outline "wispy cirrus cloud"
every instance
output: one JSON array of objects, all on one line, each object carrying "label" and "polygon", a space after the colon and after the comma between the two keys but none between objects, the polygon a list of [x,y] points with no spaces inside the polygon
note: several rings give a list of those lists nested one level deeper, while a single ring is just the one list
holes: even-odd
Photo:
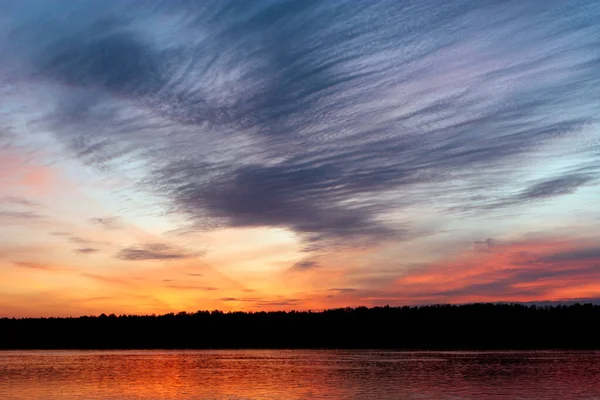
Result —
[{"label": "wispy cirrus cloud", "polygon": [[[597,45],[594,25],[581,16],[598,11],[590,2],[540,13],[526,3],[501,9],[491,4],[469,5],[469,13],[457,7],[437,7],[438,1],[427,1],[424,8],[438,11],[429,13],[389,1],[379,1],[358,9],[352,2],[296,4],[279,3],[244,6],[221,4],[216,9],[159,4],[155,12],[143,12],[132,2],[101,8],[95,3],[65,6],[58,12],[41,7],[35,14],[45,32],[42,41],[36,29],[18,30],[30,21],[19,7],[14,7],[9,38],[2,48],[16,51],[25,66],[20,77],[40,77],[49,84],[60,83],[53,111],[46,119],[47,126],[83,161],[92,165],[108,163],[119,171],[119,158],[134,154],[151,167],[141,187],[166,198],[174,210],[192,218],[203,228],[218,225],[234,227],[288,227],[310,243],[411,239],[417,234],[382,216],[388,211],[427,201],[443,186],[446,204],[465,204],[467,191],[483,193],[527,179],[519,170],[529,154],[542,144],[581,129],[596,118],[579,105],[600,103],[600,97],[588,89],[597,79],[590,49]],[[515,200],[521,203],[573,192],[593,177],[568,173],[525,189]],[[151,24],[173,31],[168,37],[143,28]],[[58,16],[77,16],[78,24],[60,26]],[[577,47],[558,34],[569,30]],[[98,224],[109,226],[112,220],[96,218]],[[420,21],[409,29],[404,21]],[[489,38],[489,42],[476,40],[480,35]],[[340,22],[331,24],[332,12]]]}]

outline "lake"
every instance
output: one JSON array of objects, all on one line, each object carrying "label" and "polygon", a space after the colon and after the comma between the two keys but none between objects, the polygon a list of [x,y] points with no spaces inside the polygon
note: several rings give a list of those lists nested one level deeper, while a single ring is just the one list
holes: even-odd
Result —
[{"label": "lake", "polygon": [[296,350],[215,350],[207,351],[0,351],[0,399],[106,400],[219,399],[237,400],[272,399],[282,400],[305,399],[356,399],[375,400],[398,399],[416,400],[435,399],[545,399],[600,399],[600,352],[427,352]]}]

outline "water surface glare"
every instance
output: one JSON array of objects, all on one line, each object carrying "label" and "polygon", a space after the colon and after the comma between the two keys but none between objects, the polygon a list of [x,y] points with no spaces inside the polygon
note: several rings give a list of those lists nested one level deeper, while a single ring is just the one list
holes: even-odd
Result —
[{"label": "water surface glare", "polygon": [[363,399],[368,400],[411,399],[511,399],[542,399],[547,400],[600,399],[600,352],[424,352],[293,350],[215,350],[209,351],[12,351],[0,352],[0,399],[105,400],[221,399],[236,400],[273,399],[283,400],[304,399]]}]

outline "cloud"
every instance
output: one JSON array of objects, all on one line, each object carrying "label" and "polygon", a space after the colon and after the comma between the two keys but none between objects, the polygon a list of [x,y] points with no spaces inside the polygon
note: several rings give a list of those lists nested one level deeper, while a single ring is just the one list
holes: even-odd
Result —
[{"label": "cloud", "polygon": [[15,261],[12,263],[16,266],[23,268],[42,270],[50,271],[51,270],[55,270],[55,268],[49,265],[37,263],[35,262],[27,262]]},{"label": "cloud", "polygon": [[319,263],[313,260],[304,260],[298,262],[294,264],[293,268],[296,269],[301,270],[305,270],[319,267]]},{"label": "cloud", "polygon": [[138,247],[128,247],[121,250],[117,253],[116,258],[126,261],[159,260],[175,260],[190,257],[190,254],[187,254],[172,248],[164,244],[155,243],[153,244],[148,244]]},{"label": "cloud", "polygon": [[354,236],[380,236],[393,233],[391,229],[377,223],[373,219],[375,214],[367,208],[359,207],[354,209],[320,201],[317,196],[321,196],[324,190],[332,190],[336,186],[343,186],[342,182],[336,183],[336,173],[328,172],[326,168],[307,167],[299,170],[293,166],[264,167],[255,165],[242,167],[223,177],[221,181],[214,181],[208,186],[198,186],[186,179],[186,187],[177,188],[176,200],[183,210],[193,214],[200,207],[212,218],[223,221],[230,226],[266,226],[287,227],[301,234],[308,234],[313,240],[325,237],[342,237],[349,239]]},{"label": "cloud", "polygon": [[1,199],[0,198],[0,203],[12,205],[22,206],[30,208],[35,208],[39,207],[39,203],[30,200],[23,197],[9,196]]},{"label": "cloud", "polygon": [[591,181],[593,179],[589,176],[577,175],[568,175],[557,178],[540,182],[535,184],[523,192],[518,197],[521,199],[525,200],[550,197],[571,194],[575,192],[580,187]]},{"label": "cloud", "polygon": [[87,255],[95,253],[99,251],[99,249],[87,247],[83,248],[79,248],[74,251],[80,254]]},{"label": "cloud", "polygon": [[23,221],[40,220],[44,218],[41,214],[31,211],[16,211],[0,210],[0,220],[5,219],[3,220],[16,221]]},{"label": "cloud", "polygon": [[578,189],[595,180],[593,176],[574,173],[570,173],[565,175],[554,178],[542,180],[538,180],[534,183],[526,182],[527,188],[515,195],[505,196],[499,196],[491,200],[485,197],[477,198],[478,201],[466,207],[458,205],[457,209],[463,209],[490,210],[509,207],[516,208],[525,204],[540,200],[547,200],[575,193]]},{"label": "cloud", "polygon": [[[559,252],[545,256],[539,260],[542,262],[554,263],[563,262],[572,262],[591,261],[595,261],[600,262],[600,247],[595,247],[586,248],[570,250]],[[600,268],[600,263],[597,267]]]},{"label": "cloud", "polygon": [[447,302],[494,301],[500,300],[513,301],[553,300],[578,297],[579,291],[586,290],[590,293],[600,291],[600,286],[588,286],[593,282],[600,278],[600,252],[598,248],[585,244],[550,238],[546,239],[517,241],[508,243],[497,243],[487,252],[466,252],[448,260],[444,260],[409,271],[399,278],[386,295],[390,297],[402,298],[406,301]]},{"label": "cloud", "polygon": [[[306,245],[306,249],[366,245],[388,241],[404,242],[421,236],[423,230],[406,209],[422,206],[446,212],[452,217],[468,208],[481,215],[497,215],[498,208],[569,194],[596,178],[595,171],[583,176],[575,166],[560,177],[532,183],[531,171],[541,168],[529,162],[558,165],[558,161],[578,157],[577,167],[594,163],[593,150],[557,152],[547,146],[599,121],[593,111],[600,103],[600,96],[590,88],[600,84],[594,51],[600,43],[588,16],[596,12],[595,5],[550,6],[542,13],[525,3],[505,8],[489,2],[447,6],[442,0],[425,0],[419,8],[388,0],[357,8],[355,2],[268,2],[244,5],[225,0],[214,4],[161,3],[149,9],[134,2],[63,4],[13,4],[1,19],[7,33],[0,36],[3,72],[9,78],[32,85],[48,99],[43,116],[29,119],[47,130],[84,164],[101,168],[105,174],[131,177],[139,199],[159,196],[165,209],[191,221],[198,230],[219,227],[278,227],[293,231]],[[121,259],[175,259],[180,254],[133,247],[118,254]],[[114,218],[95,218],[92,222],[110,228],[116,228]],[[516,187],[528,187],[508,200],[505,194]],[[144,165],[136,174],[129,174],[132,165]],[[437,233],[444,227],[436,225],[426,231]]]},{"label": "cloud", "polygon": [[[93,87],[100,86],[112,90],[137,94],[143,94],[161,84],[160,74],[157,54],[152,51],[150,46],[144,43],[141,37],[127,32],[107,31],[106,27],[110,29],[111,21],[103,21],[105,23],[87,27],[87,32],[90,36],[85,39],[74,34],[57,42],[38,59],[38,70],[40,74],[53,77],[68,84]],[[119,21],[112,21],[113,25]]]},{"label": "cloud", "polygon": [[240,301],[240,299],[231,297],[227,297],[223,298],[220,298],[219,301],[227,302],[236,301]]},{"label": "cloud", "polygon": [[99,225],[107,229],[117,229],[121,227],[120,218],[118,217],[107,217],[99,218],[101,217],[98,217],[90,219],[90,222],[94,224]]},{"label": "cloud", "polygon": [[[70,242],[78,244],[88,244],[93,242],[91,240],[76,236],[69,236],[68,239]],[[63,235],[57,235],[60,236],[65,236]]]}]

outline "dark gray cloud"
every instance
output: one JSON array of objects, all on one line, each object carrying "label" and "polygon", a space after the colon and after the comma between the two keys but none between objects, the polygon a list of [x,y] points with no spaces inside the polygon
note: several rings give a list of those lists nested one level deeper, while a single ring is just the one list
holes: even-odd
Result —
[{"label": "dark gray cloud", "polygon": [[185,253],[164,244],[155,243],[153,244],[148,244],[137,247],[128,247],[119,251],[116,256],[119,259],[127,261],[158,260],[175,260],[190,257],[190,254]]},{"label": "dark gray cloud", "polygon": [[[0,21],[0,58],[6,74],[44,86],[55,101],[42,123],[82,162],[125,174],[133,158],[146,166],[146,178],[136,183],[136,189],[162,196],[168,209],[189,217],[197,227],[285,227],[302,236],[309,247],[325,243],[371,243],[392,238],[398,240],[416,238],[420,229],[390,219],[386,213],[418,203],[456,212],[466,208],[488,213],[500,205],[514,205],[570,193],[596,177],[567,172],[564,176],[534,184],[508,201],[501,189],[527,186],[529,177],[515,172],[526,164],[526,155],[553,140],[564,138],[598,119],[594,111],[600,103],[597,48],[600,44],[600,29],[591,16],[600,15],[600,6],[594,1],[512,3],[428,0],[416,4],[386,0],[357,4],[353,1],[272,1],[249,3],[225,0],[195,4],[179,2],[89,2],[73,4],[52,1],[32,6],[9,0]],[[178,255],[146,249],[127,249],[119,255],[124,259],[169,259]],[[108,227],[103,217],[95,222]]]}]

